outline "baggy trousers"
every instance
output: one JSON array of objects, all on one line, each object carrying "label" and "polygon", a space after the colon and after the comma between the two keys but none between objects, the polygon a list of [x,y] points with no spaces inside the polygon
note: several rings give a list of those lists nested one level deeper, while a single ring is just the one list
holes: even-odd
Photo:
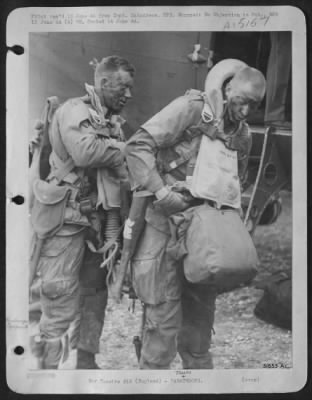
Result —
[{"label": "baggy trousers", "polygon": [[189,284],[183,277],[181,264],[169,256],[166,250],[170,235],[168,220],[162,215],[148,212],[146,218],[147,222],[132,263],[133,279],[134,288],[139,299],[145,303],[145,325],[143,331],[140,369],[169,369],[178,351],[182,359],[183,368],[194,369],[207,369],[212,368],[212,359],[209,351],[211,340],[211,332],[213,327],[216,295],[216,291],[206,286]]},{"label": "baggy trousers", "polygon": [[38,271],[40,271],[41,285],[40,301],[42,314],[40,319],[39,326],[40,333],[44,347],[42,363],[42,368],[47,369],[54,369],[58,368],[60,362],[64,351],[64,335],[66,335],[71,324],[75,319],[79,312],[79,298],[80,294],[79,279],[79,271],[83,261],[84,253],[84,231],[70,236],[54,236],[46,240],[42,249],[38,267]]},{"label": "baggy trousers", "polygon": [[42,313],[39,325],[40,332],[45,346],[42,367],[50,370],[58,368],[64,351],[64,335],[70,334],[69,342],[72,348],[76,347],[95,354],[99,351],[99,344],[104,322],[105,309],[107,304],[106,271],[99,268],[103,256],[85,249],[84,232],[69,236],[55,236],[45,242],[38,268],[40,272],[42,281],[40,298]]},{"label": "baggy trousers", "polygon": [[191,284],[184,280],[182,290],[182,296],[181,300],[182,310],[182,326],[178,335],[178,351],[181,357],[184,369],[209,369],[213,368],[212,356],[209,350],[211,343],[211,337],[213,329],[215,310],[215,303],[217,294],[215,288],[204,285]]}]

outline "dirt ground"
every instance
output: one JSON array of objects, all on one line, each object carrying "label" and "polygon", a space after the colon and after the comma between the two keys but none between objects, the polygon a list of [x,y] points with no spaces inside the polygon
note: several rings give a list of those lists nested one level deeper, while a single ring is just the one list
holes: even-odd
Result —
[{"label": "dirt ground", "polygon": [[[281,363],[289,369],[292,365],[292,337],[291,332],[268,324],[254,317],[253,311],[263,292],[254,287],[255,283],[272,272],[291,268],[292,252],[292,240],[291,195],[285,192],[282,196],[283,209],[281,215],[275,223],[271,225],[257,227],[254,239],[257,248],[260,261],[259,272],[253,283],[249,286],[219,296],[217,300],[217,307],[214,327],[215,333],[212,340],[212,351],[215,369],[254,368],[263,368],[263,363]],[[139,334],[141,321],[141,306],[137,300],[134,313],[127,310],[131,303],[124,297],[122,304],[117,306],[109,302],[106,313],[105,323],[101,343],[101,351],[97,358],[97,362],[102,369],[138,369],[137,361],[132,341],[133,336]],[[172,366],[173,370],[183,368],[178,355]]]}]

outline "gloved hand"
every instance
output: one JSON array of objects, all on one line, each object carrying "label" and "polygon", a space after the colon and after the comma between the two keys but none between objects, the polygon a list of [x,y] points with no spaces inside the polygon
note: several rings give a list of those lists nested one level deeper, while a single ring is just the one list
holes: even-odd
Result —
[{"label": "gloved hand", "polygon": [[157,207],[161,208],[165,215],[169,216],[173,214],[184,210],[190,206],[189,202],[182,193],[177,192],[169,190],[168,191],[168,192],[165,196],[158,200],[154,201],[154,205]]}]

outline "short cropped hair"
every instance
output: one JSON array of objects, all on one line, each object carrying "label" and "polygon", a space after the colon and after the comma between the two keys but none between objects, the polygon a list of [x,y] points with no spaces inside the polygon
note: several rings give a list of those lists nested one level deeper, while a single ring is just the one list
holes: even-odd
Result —
[{"label": "short cropped hair", "polygon": [[104,58],[96,65],[95,72],[95,82],[99,82],[104,74],[108,72],[113,72],[117,71],[121,69],[129,73],[131,77],[133,77],[135,73],[135,68],[129,61],[124,58],[114,55],[113,56],[109,56]]}]

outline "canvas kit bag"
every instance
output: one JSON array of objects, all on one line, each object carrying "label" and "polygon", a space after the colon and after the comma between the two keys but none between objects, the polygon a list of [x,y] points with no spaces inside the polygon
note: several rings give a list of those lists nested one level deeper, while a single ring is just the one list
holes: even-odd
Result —
[{"label": "canvas kit bag", "polygon": [[215,285],[219,293],[232,290],[248,283],[254,278],[257,272],[258,259],[256,250],[251,238],[240,217],[237,210],[221,210],[204,204],[171,217],[172,238],[168,245],[168,253],[177,260],[183,260],[183,266],[184,274],[188,282]]}]

